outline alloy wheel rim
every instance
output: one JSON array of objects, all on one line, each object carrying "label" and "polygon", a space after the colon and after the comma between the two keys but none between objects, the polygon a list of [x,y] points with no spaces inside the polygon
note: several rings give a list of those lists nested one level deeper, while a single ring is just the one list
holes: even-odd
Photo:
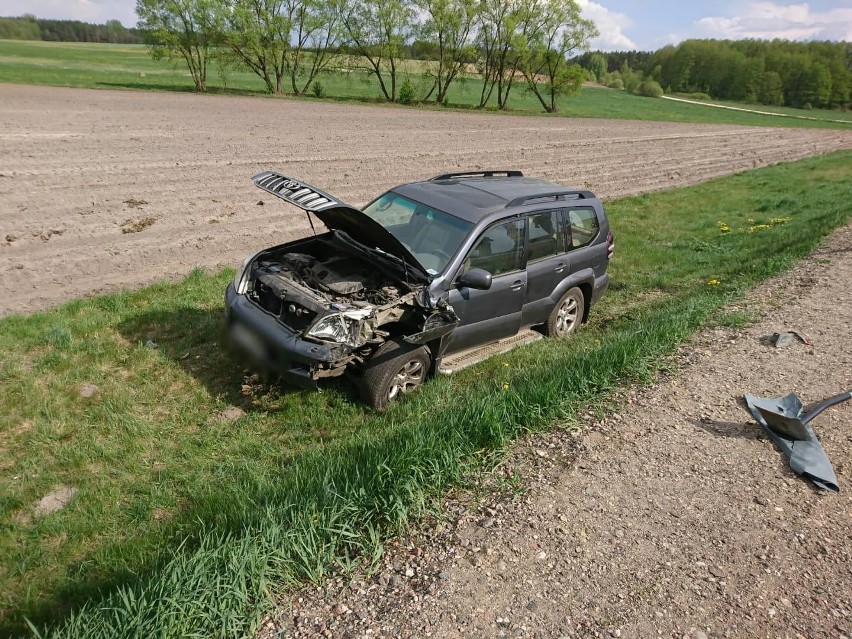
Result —
[{"label": "alloy wheel rim", "polygon": [[578,317],[578,310],[579,306],[577,301],[574,297],[570,297],[561,304],[557,313],[556,330],[557,334],[564,335],[568,333],[573,329]]},{"label": "alloy wheel rim", "polygon": [[407,393],[422,382],[424,373],[424,367],[421,361],[415,359],[409,361],[401,367],[394,377],[388,393],[388,399],[393,400],[401,394]]}]

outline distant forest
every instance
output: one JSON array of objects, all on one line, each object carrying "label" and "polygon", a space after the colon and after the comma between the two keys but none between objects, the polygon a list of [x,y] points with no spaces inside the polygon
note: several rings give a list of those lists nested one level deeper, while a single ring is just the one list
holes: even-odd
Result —
[{"label": "distant forest", "polygon": [[687,40],[676,46],[667,46],[654,52],[588,52],[574,59],[601,83],[630,91],[643,82],[656,82],[667,93],[692,94],[696,97],[808,108],[844,108],[849,105],[852,86],[852,42],[799,42],[780,40]]},{"label": "distant forest", "polygon": [[0,39],[56,41],[65,42],[114,43],[125,44],[140,44],[144,42],[142,32],[134,28],[128,29],[117,20],[111,20],[102,25],[94,24],[73,20],[58,20],[40,19],[30,15],[19,17],[0,17]]}]

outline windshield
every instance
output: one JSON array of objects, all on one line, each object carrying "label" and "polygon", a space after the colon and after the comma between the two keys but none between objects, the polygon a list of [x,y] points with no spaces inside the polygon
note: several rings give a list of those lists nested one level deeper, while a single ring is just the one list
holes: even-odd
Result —
[{"label": "windshield", "polygon": [[470,223],[438,210],[430,208],[393,192],[387,192],[364,208],[363,212],[383,227],[405,246],[427,271],[430,275],[435,275],[443,270],[472,227]]}]

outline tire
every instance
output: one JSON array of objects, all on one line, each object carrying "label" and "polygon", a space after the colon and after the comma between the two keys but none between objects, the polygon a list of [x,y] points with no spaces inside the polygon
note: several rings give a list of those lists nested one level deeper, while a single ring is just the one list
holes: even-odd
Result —
[{"label": "tire", "polygon": [[429,352],[425,347],[408,344],[399,337],[389,341],[379,348],[366,364],[361,381],[361,392],[363,401],[372,408],[381,409],[401,395],[412,391],[426,379],[431,363]]},{"label": "tire", "polygon": [[566,337],[577,330],[582,322],[585,309],[585,302],[583,293],[579,288],[575,287],[567,291],[556,304],[545,325],[545,335],[560,338]]}]

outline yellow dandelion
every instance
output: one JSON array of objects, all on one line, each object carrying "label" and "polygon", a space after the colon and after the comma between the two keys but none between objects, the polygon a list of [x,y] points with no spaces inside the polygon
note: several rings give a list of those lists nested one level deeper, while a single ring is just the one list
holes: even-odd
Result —
[{"label": "yellow dandelion", "polygon": [[720,284],[720,280],[716,279],[711,279],[707,281],[707,285],[714,286]]},{"label": "yellow dandelion", "polygon": [[509,383],[505,382],[504,382],[502,386],[502,387],[504,391],[509,389]]}]

